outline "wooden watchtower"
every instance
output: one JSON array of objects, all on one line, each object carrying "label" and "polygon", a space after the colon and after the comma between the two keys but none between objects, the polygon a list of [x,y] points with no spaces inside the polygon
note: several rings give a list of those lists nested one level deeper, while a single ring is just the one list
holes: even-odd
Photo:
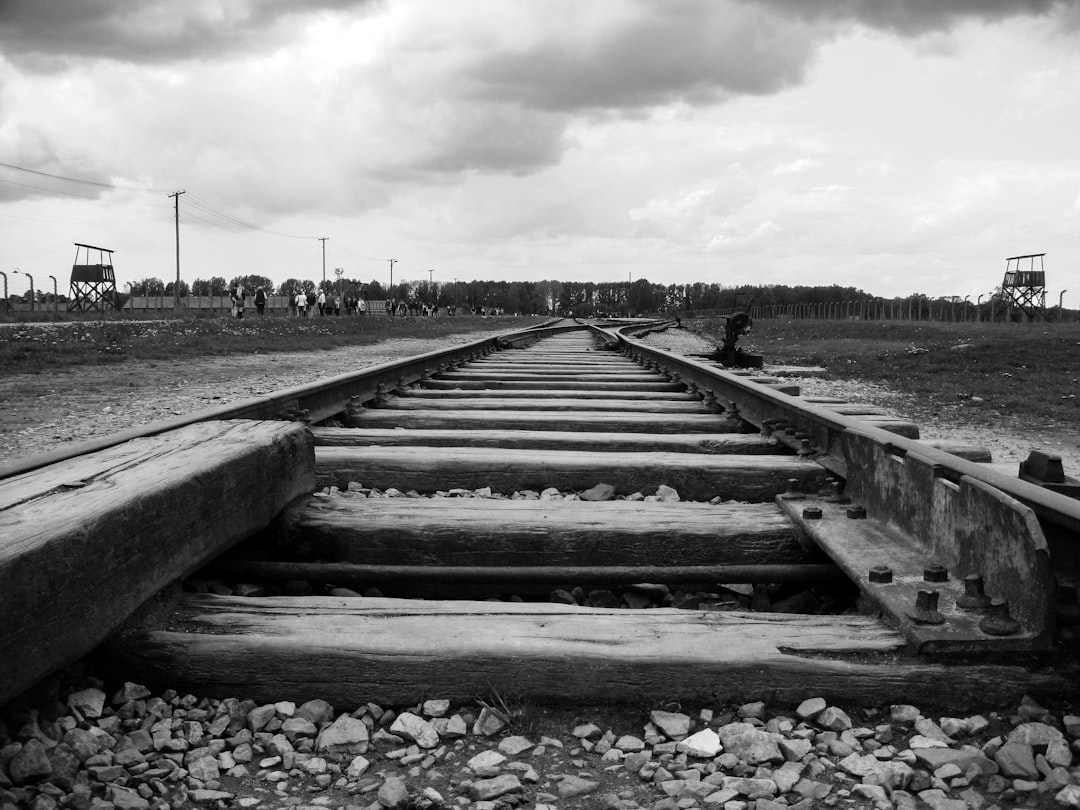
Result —
[{"label": "wooden watchtower", "polygon": [[[112,257],[112,250],[74,242],[77,248],[75,261],[72,267],[70,286],[71,299],[68,305],[68,312],[106,311],[117,308],[117,295]],[[91,263],[91,251],[97,251],[97,263]],[[79,262],[83,255],[83,263]]]},{"label": "wooden watchtower", "polygon": [[[1000,306],[1007,312],[1014,308],[1024,313],[1030,320],[1035,320],[1043,316],[1045,309],[1045,286],[1044,253],[1010,257],[1006,259],[1007,264],[1002,284],[1002,294]],[[1021,263],[1024,259],[1029,261],[1029,269],[1021,269]],[[1040,262],[1040,268],[1036,270],[1033,263],[1037,257]]]}]

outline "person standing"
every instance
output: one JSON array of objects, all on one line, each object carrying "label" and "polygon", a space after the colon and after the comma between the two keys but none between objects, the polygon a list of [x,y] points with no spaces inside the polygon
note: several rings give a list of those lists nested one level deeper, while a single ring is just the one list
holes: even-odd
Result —
[{"label": "person standing", "polygon": [[254,298],[254,302],[257,310],[257,313],[261,318],[264,314],[267,298],[267,296],[262,286],[257,288]]},{"label": "person standing", "polygon": [[238,284],[235,295],[234,304],[237,319],[242,319],[244,313],[246,292],[242,284]]},{"label": "person standing", "polygon": [[320,316],[324,316],[326,313],[326,295],[324,290],[320,290],[317,300],[317,304]]},{"label": "person standing", "polygon": [[307,309],[307,295],[301,290],[296,295],[295,301],[298,317],[302,318],[306,317]]}]

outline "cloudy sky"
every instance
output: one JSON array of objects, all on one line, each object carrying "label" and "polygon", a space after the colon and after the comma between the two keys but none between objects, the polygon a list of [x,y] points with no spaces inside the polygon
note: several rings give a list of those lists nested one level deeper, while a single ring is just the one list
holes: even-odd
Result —
[{"label": "cloudy sky", "polygon": [[388,281],[391,257],[396,279],[498,279],[811,284],[852,285],[878,295],[979,295],[1000,283],[1006,256],[1045,252],[1051,302],[1067,287],[1066,305],[1080,303],[1080,5],[1039,0],[239,0],[2,0],[0,9],[0,258],[13,292],[27,289],[15,266],[34,275],[38,289],[67,284],[76,241],[113,248],[118,281],[176,277],[172,191],[180,191],[181,274],[185,280],[250,273],[317,280],[341,266],[347,277]]}]

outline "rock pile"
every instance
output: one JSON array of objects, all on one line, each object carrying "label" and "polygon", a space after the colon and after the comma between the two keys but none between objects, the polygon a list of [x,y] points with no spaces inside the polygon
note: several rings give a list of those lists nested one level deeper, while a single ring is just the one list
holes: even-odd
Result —
[{"label": "rock pile", "polygon": [[8,705],[0,722],[0,809],[169,810],[182,807],[415,809],[448,807],[493,810],[518,806],[542,810],[558,808],[772,810],[821,807],[918,808],[969,810],[1016,807],[1080,807],[1080,769],[1072,765],[1080,744],[1080,716],[1055,716],[1027,697],[1013,713],[930,718],[910,704],[849,713],[821,698],[807,699],[794,709],[770,711],[762,702],[690,713],[656,709],[644,716],[625,710],[625,729],[572,720],[565,709],[541,716],[538,707],[500,708],[485,704],[454,710],[447,700],[430,699],[397,712],[371,703],[341,714],[323,700],[261,704],[236,698],[208,699],[168,691],[158,696],[129,682],[108,696],[98,681],[81,688],[37,705]]}]

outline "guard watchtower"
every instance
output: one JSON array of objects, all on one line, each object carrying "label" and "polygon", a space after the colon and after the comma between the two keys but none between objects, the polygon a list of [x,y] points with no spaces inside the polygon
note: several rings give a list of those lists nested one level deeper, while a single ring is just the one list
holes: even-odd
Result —
[{"label": "guard watchtower", "polygon": [[[1036,320],[1043,315],[1045,308],[1045,286],[1044,253],[1010,257],[1006,259],[1007,264],[1002,284],[1002,297],[1000,307],[1007,311],[1014,307],[1028,316],[1032,320]],[[1029,260],[1029,269],[1021,269],[1022,260]],[[1033,265],[1035,258],[1039,259],[1040,267],[1037,271]]]},{"label": "guard watchtower", "polygon": [[[71,300],[68,305],[68,311],[87,312],[96,310],[104,313],[108,310],[117,308],[115,278],[112,260],[112,250],[74,242],[77,248],[75,261],[72,267],[70,286]],[[91,263],[91,251],[97,251],[97,263]],[[79,263],[82,254],[84,263]]]}]

